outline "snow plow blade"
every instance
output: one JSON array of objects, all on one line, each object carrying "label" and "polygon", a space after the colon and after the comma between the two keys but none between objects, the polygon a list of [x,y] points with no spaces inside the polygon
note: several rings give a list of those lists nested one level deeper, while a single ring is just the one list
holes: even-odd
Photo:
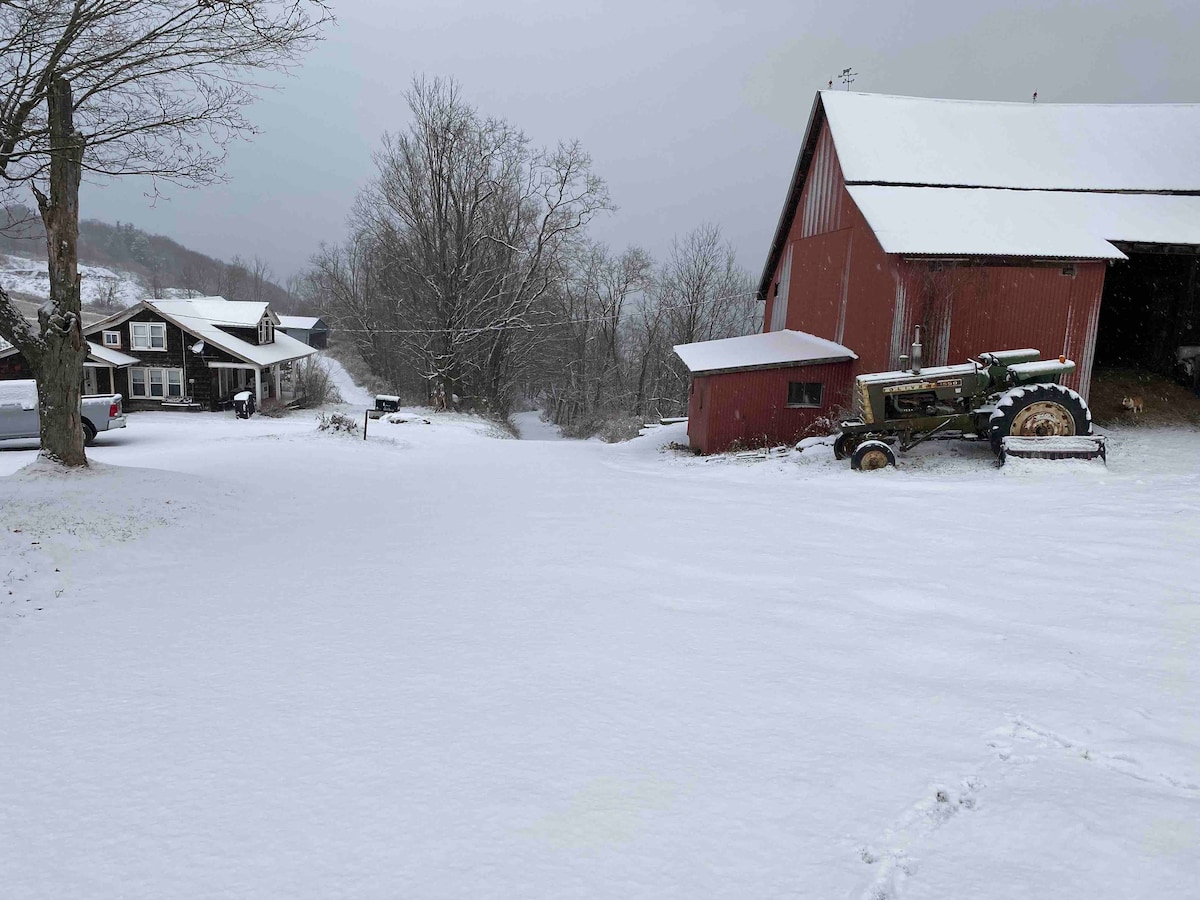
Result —
[{"label": "snow plow blade", "polygon": [[1073,459],[1093,460],[1098,459],[1106,464],[1107,460],[1106,440],[1103,436],[1092,435],[1088,436],[1027,437],[1009,436],[1003,438],[998,460],[1000,465],[1004,465],[1007,458],[1056,460]]}]

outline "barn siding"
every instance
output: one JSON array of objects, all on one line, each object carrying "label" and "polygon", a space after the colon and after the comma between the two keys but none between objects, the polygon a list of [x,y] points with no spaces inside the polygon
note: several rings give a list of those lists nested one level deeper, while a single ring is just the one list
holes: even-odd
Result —
[{"label": "barn siding", "polygon": [[954,364],[988,351],[1029,347],[1040,350],[1044,359],[1064,354],[1077,362],[1077,371],[1062,381],[1076,390],[1089,385],[1105,266],[1102,262],[1075,263],[1075,275],[1063,275],[1063,263],[1004,266],[998,265],[947,265],[939,267],[921,259],[905,262],[902,286],[908,297],[910,314],[903,317],[904,331],[892,335],[893,346],[908,347],[914,324],[923,324],[923,352],[926,365]]},{"label": "barn siding", "polygon": [[[724,452],[732,447],[752,447],[794,443],[806,436],[829,433],[828,420],[847,405],[852,378],[850,362],[799,366],[698,376],[694,379],[689,405],[689,444],[700,453]],[[786,405],[788,382],[821,382],[825,386],[822,405],[817,408],[791,408]]]},{"label": "barn siding", "polygon": [[[898,260],[886,254],[845,188],[835,148],[827,125],[823,125],[810,173],[803,187],[785,249],[777,266],[773,283],[779,283],[790,248],[792,257],[785,327],[813,334],[847,346],[859,355],[858,371],[873,371],[891,368],[894,354],[888,340],[896,328],[893,321],[898,291],[902,290]],[[768,298],[763,331],[771,330],[773,314],[778,319],[772,290]]]},{"label": "barn siding", "polygon": [[796,236],[801,239],[838,230],[842,227],[842,217],[844,202],[844,181],[829,127],[826,122],[822,127],[801,200],[800,233]]}]

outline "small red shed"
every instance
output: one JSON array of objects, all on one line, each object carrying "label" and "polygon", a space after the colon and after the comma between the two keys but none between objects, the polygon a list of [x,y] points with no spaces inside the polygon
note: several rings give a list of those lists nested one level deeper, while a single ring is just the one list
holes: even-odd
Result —
[{"label": "small red shed", "polygon": [[828,433],[832,417],[843,404],[852,377],[851,364],[857,356],[843,345],[802,332],[785,330],[675,346],[675,351],[692,374],[689,402],[688,434],[691,448],[705,454],[736,448],[795,442],[814,433]]}]

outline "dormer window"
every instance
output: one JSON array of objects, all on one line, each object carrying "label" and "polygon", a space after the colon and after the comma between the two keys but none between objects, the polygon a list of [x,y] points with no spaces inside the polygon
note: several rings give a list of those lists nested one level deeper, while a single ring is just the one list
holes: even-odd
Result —
[{"label": "dormer window", "polygon": [[273,325],[268,317],[264,316],[260,321],[258,328],[258,342],[260,345],[274,343],[274,329]]}]

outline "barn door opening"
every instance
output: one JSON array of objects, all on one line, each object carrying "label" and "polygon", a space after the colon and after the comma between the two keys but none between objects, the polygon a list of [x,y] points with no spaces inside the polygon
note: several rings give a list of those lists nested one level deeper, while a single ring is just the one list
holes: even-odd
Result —
[{"label": "barn door opening", "polygon": [[1122,247],[1130,259],[1113,263],[1106,275],[1100,310],[1095,356],[1097,369],[1139,370],[1179,380],[1196,373],[1183,364],[1188,353],[1180,348],[1200,347],[1200,247],[1160,247],[1152,249],[1139,244],[1136,248]]}]

